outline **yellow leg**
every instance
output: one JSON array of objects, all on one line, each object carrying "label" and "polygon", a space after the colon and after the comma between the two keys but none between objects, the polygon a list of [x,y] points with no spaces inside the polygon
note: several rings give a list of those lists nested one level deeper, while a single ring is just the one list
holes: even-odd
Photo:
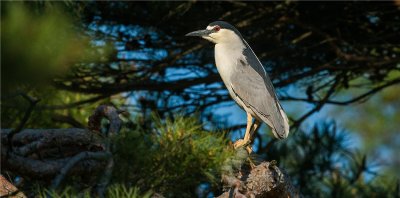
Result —
[{"label": "yellow leg", "polygon": [[244,142],[246,143],[250,143],[249,144],[246,148],[246,149],[250,155],[251,152],[252,154],[252,148],[251,144],[253,141],[255,136],[254,135],[261,124],[262,123],[258,120],[256,118],[253,124],[252,123],[252,128],[250,129],[249,136],[248,135],[247,140],[245,136]]},{"label": "yellow leg", "polygon": [[247,123],[246,130],[245,134],[244,139],[240,139],[235,142],[234,144],[234,148],[237,148],[242,146],[246,144],[247,143],[249,142],[245,140],[251,139],[250,138],[250,131],[252,127],[253,123],[252,117],[250,113],[247,113]]},{"label": "yellow leg", "polygon": [[[261,124],[262,123],[258,120],[256,118],[253,124],[253,122],[251,114],[247,113],[247,123],[246,132],[244,138],[245,139],[241,139],[237,140],[234,144],[234,149],[244,146],[247,151],[249,155],[250,154],[252,153],[252,147],[251,143],[252,143],[254,139],[254,135]],[[251,159],[250,157],[249,160],[251,168],[254,168],[255,166],[255,165]]]},{"label": "yellow leg", "polygon": [[244,137],[244,141],[246,142],[250,139],[252,124],[253,126],[253,119],[251,114],[249,113],[247,113],[247,123],[246,132]]},{"label": "yellow leg", "polygon": [[253,141],[255,136],[254,136],[257,130],[261,124],[261,122],[259,120],[255,119],[254,125],[253,123],[250,133],[249,138],[249,140],[252,142]]}]

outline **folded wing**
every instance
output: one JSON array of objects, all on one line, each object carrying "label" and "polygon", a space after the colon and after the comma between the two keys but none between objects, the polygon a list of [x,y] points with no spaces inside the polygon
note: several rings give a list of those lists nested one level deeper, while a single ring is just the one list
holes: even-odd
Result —
[{"label": "folded wing", "polygon": [[240,60],[238,61],[236,71],[231,77],[231,86],[234,93],[246,106],[247,108],[251,109],[258,118],[262,120],[270,126],[275,136],[280,139],[286,138],[289,133],[289,125],[287,117],[280,104],[271,81],[258,59],[246,42],[247,47],[244,52],[246,59]]}]

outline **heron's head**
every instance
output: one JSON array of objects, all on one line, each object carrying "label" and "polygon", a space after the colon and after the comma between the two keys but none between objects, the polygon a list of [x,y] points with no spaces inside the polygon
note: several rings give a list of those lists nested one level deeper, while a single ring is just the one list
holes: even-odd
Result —
[{"label": "heron's head", "polygon": [[200,30],[188,33],[186,36],[198,36],[217,44],[222,43],[233,43],[237,42],[242,41],[242,37],[239,31],[233,26],[226,22],[222,21],[217,21],[210,23],[204,30]]}]

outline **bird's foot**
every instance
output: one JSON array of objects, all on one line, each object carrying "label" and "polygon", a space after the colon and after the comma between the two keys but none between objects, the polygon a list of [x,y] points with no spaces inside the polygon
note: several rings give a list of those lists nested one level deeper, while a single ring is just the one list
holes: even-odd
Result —
[{"label": "bird's foot", "polygon": [[244,139],[241,139],[237,140],[235,143],[234,141],[234,145],[233,145],[235,149],[237,149],[241,147],[245,147],[245,148],[248,152],[249,154],[252,153],[253,150],[252,149],[251,142],[249,141],[245,141]]},{"label": "bird's foot", "polygon": [[233,145],[235,149],[245,146],[247,143],[244,139],[238,139],[235,143],[234,141],[234,145]]},{"label": "bird's foot", "polygon": [[249,154],[251,154],[253,150],[251,144],[251,142],[249,141],[245,141],[244,139],[240,139],[235,142],[234,143],[234,148],[237,149],[242,147],[246,147],[245,148]]}]

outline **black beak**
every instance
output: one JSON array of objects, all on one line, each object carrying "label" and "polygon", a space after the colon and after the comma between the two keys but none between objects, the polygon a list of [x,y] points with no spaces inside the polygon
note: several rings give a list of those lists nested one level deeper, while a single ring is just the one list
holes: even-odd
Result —
[{"label": "black beak", "polygon": [[213,32],[214,31],[210,30],[204,29],[206,30],[200,30],[192,32],[189,33],[184,36],[200,36],[198,37],[206,36]]}]

